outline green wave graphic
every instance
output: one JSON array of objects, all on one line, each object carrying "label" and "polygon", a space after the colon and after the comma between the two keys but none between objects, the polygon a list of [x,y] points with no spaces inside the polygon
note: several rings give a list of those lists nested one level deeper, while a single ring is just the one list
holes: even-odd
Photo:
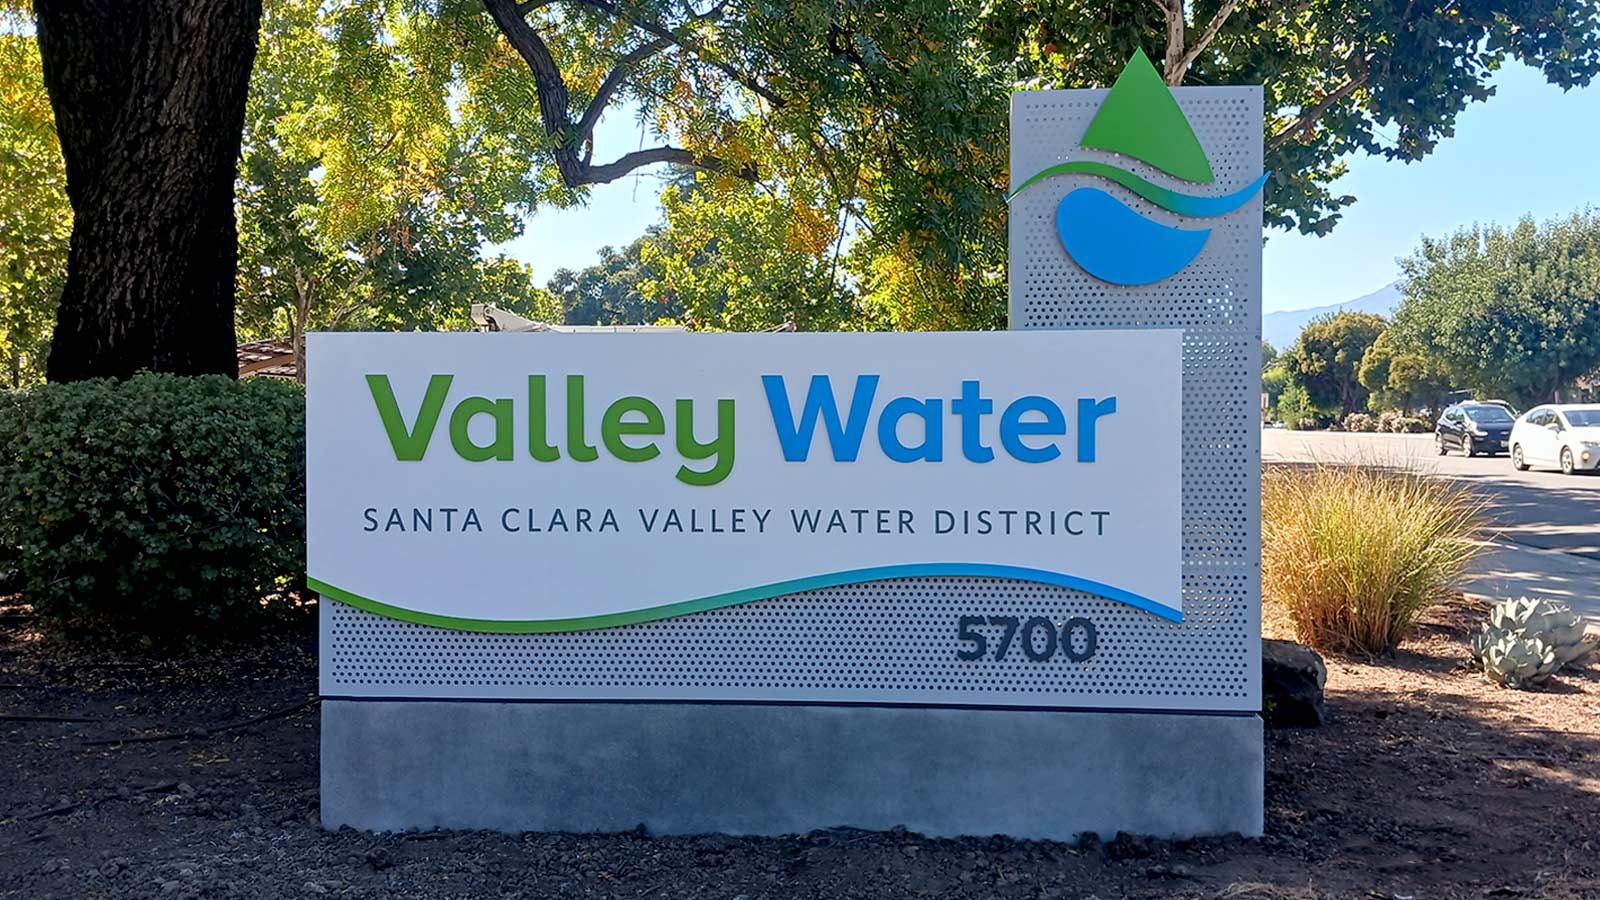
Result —
[{"label": "green wave graphic", "polygon": [[386,604],[308,576],[306,586],[324,596],[384,617],[452,630],[511,634],[571,632],[610,628],[682,616],[808,590],[894,578],[947,575],[981,576],[1031,581],[1084,591],[1129,605],[1174,622],[1182,622],[1182,612],[1143,595],[1105,583],[1060,572],[1017,566],[980,563],[922,563],[862,568],[793,579],[692,600],[607,615],[541,620],[490,620],[438,615]]},{"label": "green wave graphic", "polygon": [[1216,197],[1204,197],[1189,195],[1157,185],[1129,171],[1110,164],[1088,160],[1076,160],[1048,167],[1028,178],[1006,197],[1008,203],[1028,188],[1044,180],[1058,175],[1083,174],[1106,178],[1126,188],[1149,202],[1174,213],[1192,217],[1213,217],[1229,213],[1246,203],[1265,183],[1269,173],[1264,173],[1255,180],[1236,192]]}]

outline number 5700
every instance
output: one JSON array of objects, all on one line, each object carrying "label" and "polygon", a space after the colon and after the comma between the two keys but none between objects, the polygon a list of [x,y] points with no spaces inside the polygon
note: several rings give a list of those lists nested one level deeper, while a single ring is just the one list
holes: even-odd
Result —
[{"label": "number 5700", "polygon": [[[1003,661],[1015,643],[1019,643],[1023,654],[1029,661],[1040,662],[1054,658],[1059,652],[1072,662],[1085,662],[1094,655],[1097,645],[1097,630],[1087,618],[1072,617],[1058,627],[1051,619],[1040,616],[1023,619],[1018,616],[984,616],[971,615],[958,617],[958,639],[964,646],[957,651],[957,658],[964,661],[975,661],[989,656],[991,635],[996,637],[992,660]],[[980,629],[1000,629],[997,636]]]}]

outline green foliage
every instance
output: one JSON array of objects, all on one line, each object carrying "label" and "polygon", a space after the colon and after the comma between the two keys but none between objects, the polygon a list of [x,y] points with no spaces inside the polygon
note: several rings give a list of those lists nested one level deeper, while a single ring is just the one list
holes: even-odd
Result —
[{"label": "green foliage", "polygon": [[1343,311],[1312,321],[1302,331],[1295,345],[1286,355],[1286,367],[1292,382],[1305,392],[1311,403],[1319,409],[1326,410],[1340,418],[1363,407],[1367,399],[1367,390],[1359,381],[1359,371],[1364,355],[1388,325],[1383,317],[1366,313]]},{"label": "green foliage", "polygon": [[1285,360],[1281,357],[1275,359],[1273,364],[1262,372],[1262,389],[1268,396],[1269,406],[1276,406],[1282,393],[1289,384],[1289,376]]},{"label": "green foliage", "polygon": [[1483,395],[1505,397],[1523,406],[1554,400],[1578,378],[1600,367],[1600,212],[1591,210],[1542,224],[1526,218],[1509,230],[1494,226],[1468,228],[1444,239],[1424,239],[1421,248],[1401,265],[1407,282],[1395,326],[1404,345],[1435,360],[1463,385]]},{"label": "green foliage", "polygon": [[154,640],[216,634],[287,613],[280,596],[300,583],[304,569],[304,397],[297,386],[264,379],[237,382],[229,378],[140,375],[123,382],[102,380],[42,385],[0,396],[0,543],[16,549],[24,594],[43,618],[70,629],[114,632]]},{"label": "green foliage", "polygon": [[651,299],[642,294],[641,283],[660,279],[660,271],[642,259],[645,247],[655,240],[654,231],[619,250],[608,246],[600,249],[598,262],[581,270],[558,269],[546,286],[560,305],[563,321],[569,325],[651,324],[681,315],[681,306],[671,298]]},{"label": "green foliage", "polygon": [[1451,378],[1436,358],[1404,346],[1398,329],[1389,329],[1382,332],[1363,356],[1359,372],[1359,381],[1370,393],[1367,406],[1375,411],[1424,409],[1434,415],[1442,409],[1451,390]]},{"label": "green foliage", "polygon": [[528,147],[508,130],[516,121],[483,108],[499,101],[491,59],[495,33],[481,9],[382,0],[333,6],[317,0],[267,0],[249,103],[240,184],[241,253],[239,321],[245,335],[298,337],[310,329],[432,330],[466,329],[470,304],[482,301],[541,320],[557,315],[555,299],[535,285],[527,268],[503,256],[485,258],[479,248],[514,237],[539,196]]},{"label": "green foliage", "polygon": [[1275,408],[1278,419],[1290,430],[1309,430],[1324,427],[1333,419],[1328,412],[1320,408],[1312,401],[1303,387],[1293,379],[1289,379],[1278,396]]},{"label": "green foliage", "polygon": [[[523,217],[544,201],[574,202],[575,194],[548,190],[542,138],[533,139],[522,73],[478,3],[373,0],[332,5],[317,0],[266,0],[248,108],[239,183],[240,255],[238,324],[241,337],[298,337],[309,329],[466,329],[469,304],[483,301],[541,320],[560,315],[554,297],[536,286],[527,267],[481,249],[519,234]],[[71,220],[50,109],[40,73],[37,47],[23,9],[0,15],[0,182],[8,186],[0,195],[0,358],[12,383],[35,378],[62,281]]]},{"label": "green foliage", "polygon": [[708,181],[691,190],[667,192],[663,198],[666,226],[641,249],[641,259],[655,274],[640,283],[641,294],[665,308],[677,307],[684,322],[700,330],[757,331],[785,325],[808,331],[845,329],[863,320],[854,293],[844,284],[840,258],[843,235],[836,211],[789,194],[776,196],[748,190],[745,186]]},{"label": "green foliage", "polygon": [[[491,0],[522,57],[549,62],[526,67],[524,97],[535,82],[551,144],[539,158],[556,161],[574,193],[657,158],[693,166],[701,172],[697,189],[677,195],[649,264],[661,269],[651,288],[699,327],[876,327],[887,321],[910,327],[985,327],[1003,318],[1007,107],[1009,76],[972,41],[972,23],[982,8],[975,0],[870,0],[705,6],[678,0],[642,0],[625,5],[560,3],[520,17],[504,0]],[[592,123],[596,109],[636,109],[646,150],[619,154],[617,148],[595,147]]]},{"label": "green foliage", "polygon": [[14,388],[41,379],[56,304],[65,279],[65,268],[72,218],[65,191],[65,172],[52,114],[43,83],[37,42],[20,28],[21,14],[0,9],[0,185],[0,286],[0,383]]},{"label": "green foliage", "polygon": [[1483,502],[1460,484],[1392,468],[1357,466],[1271,468],[1262,482],[1262,584],[1264,601],[1288,612],[1298,640],[1324,651],[1373,654],[1395,649],[1425,609],[1450,595],[1454,584],[1481,548]]},{"label": "green foliage", "polygon": [[909,236],[893,246],[866,245],[855,248],[850,255],[852,276],[859,281],[862,307],[869,317],[862,327],[871,328],[886,326],[898,330],[991,330],[1007,326],[1006,275],[1003,264],[963,264],[922,258]]}]

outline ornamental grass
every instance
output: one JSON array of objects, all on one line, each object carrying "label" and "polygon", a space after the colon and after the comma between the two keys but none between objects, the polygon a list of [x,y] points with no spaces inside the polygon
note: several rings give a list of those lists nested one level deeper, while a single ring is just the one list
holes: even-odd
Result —
[{"label": "ornamental grass", "polygon": [[1482,548],[1485,503],[1467,488],[1451,481],[1381,466],[1272,467],[1264,476],[1262,497],[1263,599],[1286,613],[1299,640],[1317,649],[1336,653],[1375,655],[1396,649],[1425,609],[1451,595],[1466,568]]}]

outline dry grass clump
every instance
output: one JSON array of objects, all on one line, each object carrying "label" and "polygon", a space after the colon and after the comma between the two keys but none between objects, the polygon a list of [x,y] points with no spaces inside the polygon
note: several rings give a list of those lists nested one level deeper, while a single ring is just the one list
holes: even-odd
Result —
[{"label": "dry grass clump", "polygon": [[1395,649],[1424,610],[1451,594],[1452,586],[1481,548],[1484,502],[1463,486],[1409,472],[1374,466],[1319,466],[1270,469],[1264,477],[1262,499],[1263,595],[1287,612],[1299,640],[1321,650],[1343,653],[1375,654]]}]

